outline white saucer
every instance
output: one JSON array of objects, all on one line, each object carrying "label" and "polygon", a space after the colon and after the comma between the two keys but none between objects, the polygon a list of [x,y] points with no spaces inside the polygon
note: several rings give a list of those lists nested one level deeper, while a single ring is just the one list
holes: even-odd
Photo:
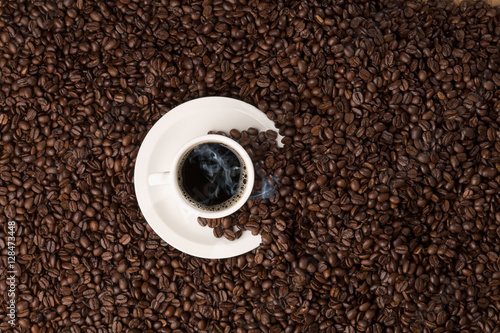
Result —
[{"label": "white saucer", "polygon": [[[223,237],[218,239],[214,237],[212,228],[202,227],[197,223],[197,216],[191,215],[172,198],[170,185],[151,186],[148,182],[148,175],[155,173],[162,172],[168,169],[177,150],[185,143],[196,137],[204,135],[211,130],[228,132],[233,128],[244,130],[253,127],[261,131],[270,129],[277,131],[273,123],[264,113],[253,106],[235,99],[223,97],[204,97],[181,104],[168,112],[149,131],[140,148],[136,161],[134,177],[135,192],[142,214],[153,229],[161,238],[174,247],[181,251],[194,256],[211,259],[232,257],[248,252],[259,246],[261,242],[261,236],[254,236],[246,230],[238,240],[230,241]],[[281,141],[282,137],[278,136],[278,145],[282,146]]]}]

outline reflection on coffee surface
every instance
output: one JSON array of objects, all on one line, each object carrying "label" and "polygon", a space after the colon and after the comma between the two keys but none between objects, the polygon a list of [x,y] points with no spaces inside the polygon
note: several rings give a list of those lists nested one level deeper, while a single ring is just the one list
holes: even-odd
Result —
[{"label": "reflection on coffee surface", "polygon": [[181,162],[178,178],[184,193],[191,198],[195,205],[201,205],[210,208],[216,208],[213,206],[225,206],[219,209],[227,208],[232,202],[231,198],[240,195],[244,187],[244,181],[242,174],[246,173],[245,168],[239,156],[229,148],[223,144],[210,142],[198,145],[185,154]]}]

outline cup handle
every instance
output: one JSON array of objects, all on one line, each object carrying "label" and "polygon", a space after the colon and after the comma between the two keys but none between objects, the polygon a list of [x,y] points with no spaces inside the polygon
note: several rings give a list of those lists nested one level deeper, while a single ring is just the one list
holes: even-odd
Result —
[{"label": "cup handle", "polygon": [[148,182],[150,186],[167,185],[171,183],[170,177],[170,173],[171,172],[167,171],[165,172],[161,172],[153,173],[148,176]]}]

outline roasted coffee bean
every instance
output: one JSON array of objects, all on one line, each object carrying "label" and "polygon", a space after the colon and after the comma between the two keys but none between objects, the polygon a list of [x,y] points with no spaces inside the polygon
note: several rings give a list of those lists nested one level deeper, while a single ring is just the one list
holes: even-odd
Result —
[{"label": "roasted coffee bean", "polygon": [[228,229],[232,227],[233,226],[233,222],[231,217],[224,217],[222,220],[222,226],[224,229]]},{"label": "roasted coffee bean", "polygon": [[231,241],[236,239],[236,237],[235,232],[229,229],[225,229],[224,232],[224,237],[229,240]]},{"label": "roasted coffee bean", "polygon": [[199,224],[203,227],[205,227],[207,224],[208,223],[206,218],[200,217],[198,217],[197,220]]},{"label": "roasted coffee bean", "polygon": [[222,227],[218,225],[214,227],[213,232],[213,233],[216,238],[220,238],[224,235],[224,231],[223,227]]}]

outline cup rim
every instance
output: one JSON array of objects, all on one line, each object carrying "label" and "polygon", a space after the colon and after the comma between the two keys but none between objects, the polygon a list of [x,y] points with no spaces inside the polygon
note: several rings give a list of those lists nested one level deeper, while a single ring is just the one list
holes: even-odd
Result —
[{"label": "cup rim", "polygon": [[[244,148],[235,140],[225,136],[217,134],[207,134],[193,139],[182,146],[176,153],[172,162],[172,166],[170,172],[172,178],[173,188],[176,196],[183,204],[185,208],[201,217],[208,218],[219,218],[227,216],[235,212],[243,206],[249,198],[253,189],[255,178],[255,174],[252,160]],[[207,211],[191,205],[182,194],[176,178],[178,173],[179,161],[188,150],[197,145],[204,143],[205,142],[211,142],[224,144],[236,152],[245,163],[248,175],[247,183],[243,192],[239,200],[228,208],[216,211]]]}]

